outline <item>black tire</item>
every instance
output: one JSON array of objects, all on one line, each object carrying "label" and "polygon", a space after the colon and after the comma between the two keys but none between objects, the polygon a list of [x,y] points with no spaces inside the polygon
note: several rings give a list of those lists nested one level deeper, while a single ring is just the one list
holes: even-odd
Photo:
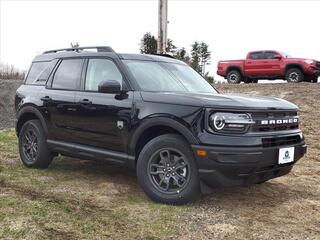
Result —
[{"label": "black tire", "polygon": [[240,72],[236,70],[233,70],[229,72],[228,71],[227,78],[228,83],[235,84],[239,84],[242,80],[242,76]]},{"label": "black tire", "polygon": [[243,82],[246,84],[248,84],[252,82],[252,79],[251,79],[247,77],[245,78],[243,78]]},{"label": "black tire", "polygon": [[303,81],[304,81],[304,75],[302,71],[298,68],[292,68],[288,70],[287,70],[285,78],[286,78],[287,82],[292,83],[297,83]]},{"label": "black tire", "polygon": [[19,150],[20,158],[24,165],[28,167],[39,168],[47,168],[51,163],[53,158],[53,154],[49,150],[47,146],[45,134],[42,127],[40,120],[30,120],[23,125],[19,134]]},{"label": "black tire", "polygon": [[252,83],[258,83],[258,79],[254,79],[253,78]]},{"label": "black tire", "polygon": [[[200,194],[200,189],[198,173],[198,169],[195,162],[194,157],[189,145],[181,136],[174,134],[166,134],[157,137],[148,142],[141,151],[137,164],[137,173],[139,184],[147,195],[154,201],[167,204],[176,204],[178,205],[193,202]],[[186,181],[181,182],[184,178]],[[169,171],[171,168],[172,172]],[[169,161],[170,167],[168,164]]]}]

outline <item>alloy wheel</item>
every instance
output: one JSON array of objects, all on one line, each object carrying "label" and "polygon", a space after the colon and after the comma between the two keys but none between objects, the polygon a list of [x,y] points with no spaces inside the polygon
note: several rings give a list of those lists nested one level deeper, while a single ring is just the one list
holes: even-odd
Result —
[{"label": "alloy wheel", "polygon": [[27,158],[27,160],[30,164],[31,163],[35,162],[38,152],[38,142],[37,135],[34,129],[32,128],[28,128],[24,133],[22,140],[22,142],[23,152]]},{"label": "alloy wheel", "polygon": [[169,194],[171,193],[174,194],[178,193],[183,190],[188,183],[190,179],[190,168],[188,160],[181,152],[176,149],[170,148],[164,148],[166,149],[161,149],[152,155],[148,165],[148,174],[151,181],[155,188],[161,192]]},{"label": "alloy wheel", "polygon": [[231,74],[229,78],[232,82],[237,82],[238,80],[238,76],[235,74]]},{"label": "alloy wheel", "polygon": [[299,80],[299,74],[295,72],[293,72],[289,74],[289,80],[293,82],[298,82]]}]

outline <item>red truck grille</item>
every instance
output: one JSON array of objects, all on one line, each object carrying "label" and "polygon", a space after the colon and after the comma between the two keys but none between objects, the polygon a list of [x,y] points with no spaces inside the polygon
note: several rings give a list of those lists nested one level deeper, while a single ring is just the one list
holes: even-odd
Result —
[{"label": "red truck grille", "polygon": [[256,123],[251,127],[251,131],[254,132],[261,132],[282,131],[289,130],[298,129],[299,125],[299,120],[298,116],[297,111],[280,111],[282,112],[277,112],[257,113],[253,113],[252,116],[253,119]]}]

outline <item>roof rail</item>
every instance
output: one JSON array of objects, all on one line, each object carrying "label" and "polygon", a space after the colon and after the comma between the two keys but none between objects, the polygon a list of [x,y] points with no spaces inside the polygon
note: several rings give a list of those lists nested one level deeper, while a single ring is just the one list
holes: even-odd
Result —
[{"label": "roof rail", "polygon": [[89,47],[80,47],[70,48],[58,49],[50,50],[43,52],[43,54],[54,53],[60,52],[63,51],[72,51],[79,52],[79,50],[94,49],[98,50],[96,51],[99,52],[112,52],[116,53],[115,52],[111,47],[107,46],[93,46]]},{"label": "roof rail", "polygon": [[161,56],[175,59],[175,57],[169,54],[151,54],[154,55]]}]

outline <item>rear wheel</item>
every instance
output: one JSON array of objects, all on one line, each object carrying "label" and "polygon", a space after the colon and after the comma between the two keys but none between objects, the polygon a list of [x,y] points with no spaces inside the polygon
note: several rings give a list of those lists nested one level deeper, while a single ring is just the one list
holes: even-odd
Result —
[{"label": "rear wheel", "polygon": [[236,70],[233,70],[229,72],[228,71],[227,78],[228,83],[235,84],[237,84],[241,82],[242,80],[242,76],[240,72]]},{"label": "rear wheel", "polygon": [[139,183],[146,194],[154,201],[169,204],[184,204],[194,201],[200,193],[198,174],[198,170],[192,152],[188,143],[181,137],[175,134],[166,134],[155,138],[148,142],[139,155],[137,166],[137,174]]},{"label": "rear wheel", "polygon": [[296,68],[291,68],[293,69],[289,69],[286,73],[286,78],[287,82],[292,83],[296,83],[300,82],[304,80],[304,75],[302,71],[300,69]]},{"label": "rear wheel", "polygon": [[53,155],[49,150],[46,143],[45,133],[44,132],[41,124],[39,120],[30,120],[23,125],[19,134],[19,150],[20,158],[24,165],[28,167],[41,168],[47,168],[52,161]]}]

